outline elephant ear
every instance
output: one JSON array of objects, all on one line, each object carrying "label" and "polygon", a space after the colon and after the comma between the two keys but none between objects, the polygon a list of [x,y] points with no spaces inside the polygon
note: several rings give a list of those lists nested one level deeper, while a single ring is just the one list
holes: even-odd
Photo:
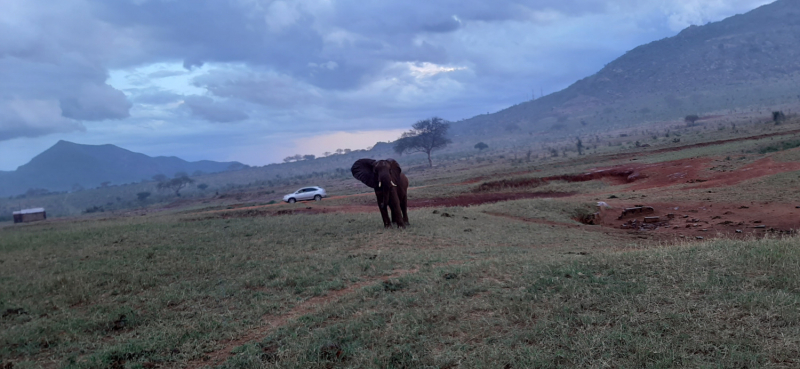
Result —
[{"label": "elephant ear", "polygon": [[390,173],[391,175],[395,180],[399,180],[402,171],[400,167],[398,162],[393,159],[387,159],[386,161],[390,163]]},{"label": "elephant ear", "polygon": [[352,175],[357,179],[362,182],[366,185],[372,188],[377,188],[378,184],[378,181],[373,171],[376,161],[372,159],[360,159],[355,162],[351,168]]}]

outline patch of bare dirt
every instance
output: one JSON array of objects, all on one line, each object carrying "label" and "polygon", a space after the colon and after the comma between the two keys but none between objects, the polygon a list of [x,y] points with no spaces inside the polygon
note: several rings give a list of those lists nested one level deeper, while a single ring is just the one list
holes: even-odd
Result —
[{"label": "patch of bare dirt", "polygon": [[[721,236],[735,238],[762,236],[766,234],[794,234],[800,229],[800,210],[793,205],[774,203],[756,203],[750,202],[740,204],[732,203],[654,203],[640,204],[606,201],[613,208],[601,210],[602,218],[598,223],[603,227],[626,230],[632,233],[642,232],[691,239],[703,239]],[[643,212],[629,211],[638,208],[652,208],[652,211]]]},{"label": "patch of bare dirt", "polygon": [[691,158],[651,164],[643,164],[637,165],[637,169],[645,180],[636,183],[628,188],[632,190],[636,190],[665,187],[705,180],[706,176],[705,172],[710,166],[711,158]]},{"label": "patch of bare dirt", "polygon": [[770,157],[766,157],[736,170],[728,172],[717,173],[699,185],[690,187],[692,189],[700,188],[701,189],[734,185],[747,180],[793,171],[800,171],[800,163],[796,162],[776,162]]}]

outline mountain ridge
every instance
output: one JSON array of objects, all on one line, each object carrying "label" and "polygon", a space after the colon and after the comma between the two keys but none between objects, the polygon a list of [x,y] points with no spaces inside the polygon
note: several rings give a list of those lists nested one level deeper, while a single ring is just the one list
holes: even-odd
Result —
[{"label": "mountain ridge", "polygon": [[111,144],[95,145],[78,144],[60,139],[56,144],[34,157],[27,163],[18,167],[15,171],[0,172],[0,196],[18,195],[30,189],[45,189],[51,191],[67,191],[80,188],[95,187],[104,184],[120,184],[150,180],[154,176],[160,174],[170,177],[179,172],[190,174],[199,172],[210,173],[241,169],[248,166],[238,162],[217,162],[206,160],[189,162],[174,156],[163,156],[151,157],[145,154],[134,152]]},{"label": "mountain ridge", "polygon": [[798,97],[794,87],[800,80],[800,8],[790,0],[779,0],[745,13],[701,26],[691,26],[673,36],[638,46],[609,63],[596,73],[577,81],[563,90],[489,114],[481,115],[458,122],[454,127],[454,133],[466,136],[485,135],[498,128],[509,127],[533,132],[554,131],[570,128],[580,131],[615,125],[629,125],[642,122],[674,119],[690,114],[714,111],[738,109],[755,105],[773,105],[796,101]]}]

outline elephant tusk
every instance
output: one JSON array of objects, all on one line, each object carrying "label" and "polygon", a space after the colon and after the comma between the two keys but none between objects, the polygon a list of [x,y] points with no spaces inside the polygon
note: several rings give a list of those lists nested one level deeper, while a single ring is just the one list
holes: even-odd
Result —
[{"label": "elephant tusk", "polygon": [[383,183],[379,182],[378,187],[380,188],[382,184]]},{"label": "elephant tusk", "polygon": [[392,181],[389,182],[393,185],[391,186],[397,187],[397,185]]}]

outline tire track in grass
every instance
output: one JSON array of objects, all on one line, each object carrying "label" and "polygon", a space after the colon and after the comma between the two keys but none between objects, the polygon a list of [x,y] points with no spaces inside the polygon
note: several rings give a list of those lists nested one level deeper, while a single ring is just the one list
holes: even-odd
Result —
[{"label": "tire track in grass", "polygon": [[323,296],[316,296],[302,302],[283,315],[263,317],[264,325],[253,329],[244,335],[236,339],[228,341],[222,348],[205,354],[199,359],[189,361],[185,367],[194,369],[208,366],[213,367],[221,364],[233,356],[232,350],[247,343],[261,340],[277,329],[285,325],[290,321],[311,313],[318,311],[323,307],[337,301],[344,296],[355,292],[363,288],[378,282],[383,282],[419,272],[417,268],[409,270],[395,270],[391,275],[372,278],[349,286],[343,289],[330,292]]}]

